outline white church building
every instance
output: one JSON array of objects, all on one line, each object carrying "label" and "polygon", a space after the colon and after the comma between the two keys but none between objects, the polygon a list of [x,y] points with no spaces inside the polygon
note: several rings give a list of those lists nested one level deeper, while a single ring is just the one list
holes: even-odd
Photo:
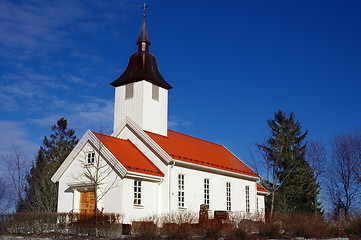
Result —
[{"label": "white church building", "polygon": [[224,146],[167,129],[168,105],[168,91],[173,87],[163,79],[158,69],[155,57],[149,51],[150,44],[144,16],[140,34],[137,41],[138,49],[130,58],[127,68],[121,76],[110,84],[115,87],[114,130],[110,136],[88,130],[53,176],[52,181],[58,183],[58,212],[92,213],[95,208],[106,213],[117,213],[124,214],[126,223],[155,214],[166,214],[181,211],[190,211],[199,212],[201,204],[207,204],[210,211],[220,210],[248,214],[265,212],[265,196],[269,193],[259,183],[261,177]]}]

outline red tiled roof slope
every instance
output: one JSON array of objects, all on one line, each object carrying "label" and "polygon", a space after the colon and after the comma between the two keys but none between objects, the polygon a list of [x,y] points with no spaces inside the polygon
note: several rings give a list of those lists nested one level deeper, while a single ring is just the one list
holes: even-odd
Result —
[{"label": "red tiled roof slope", "polygon": [[268,193],[268,192],[263,186],[258,183],[257,184],[257,191],[262,192]]},{"label": "red tiled roof slope", "polygon": [[258,177],[258,175],[239,159],[223,146],[210,142],[186,135],[170,130],[168,130],[168,137],[145,131],[161,148],[163,148],[172,158],[188,162],[233,172],[251,176]]},{"label": "red tiled roof slope", "polygon": [[126,169],[130,171],[136,172],[158,176],[164,177],[164,174],[144,155],[133,143],[128,140],[125,140],[98,133],[94,132],[93,133],[103,144],[113,155]]}]

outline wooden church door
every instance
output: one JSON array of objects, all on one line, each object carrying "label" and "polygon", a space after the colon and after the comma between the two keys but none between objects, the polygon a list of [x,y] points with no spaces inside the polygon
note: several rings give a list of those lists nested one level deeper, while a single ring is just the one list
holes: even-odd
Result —
[{"label": "wooden church door", "polygon": [[95,206],[95,200],[94,191],[89,191],[85,192],[80,192],[80,205],[79,210],[80,208],[80,214],[85,215],[90,215],[94,214]]}]

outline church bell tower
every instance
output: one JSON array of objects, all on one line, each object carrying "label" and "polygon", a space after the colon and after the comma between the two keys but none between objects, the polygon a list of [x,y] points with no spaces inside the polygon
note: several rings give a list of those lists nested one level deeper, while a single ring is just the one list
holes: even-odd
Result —
[{"label": "church bell tower", "polygon": [[167,136],[168,102],[168,90],[173,87],[165,81],[158,69],[156,59],[149,51],[150,42],[147,31],[145,13],[146,4],[144,10],[142,27],[137,41],[138,49],[130,58],[127,68],[121,76],[110,84],[115,87],[114,131],[118,131],[122,122],[126,117],[130,118],[140,126],[144,130],[162,135]]}]

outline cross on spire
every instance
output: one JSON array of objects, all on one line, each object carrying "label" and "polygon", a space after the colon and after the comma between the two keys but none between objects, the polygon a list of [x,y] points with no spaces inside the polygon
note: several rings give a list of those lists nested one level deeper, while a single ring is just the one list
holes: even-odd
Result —
[{"label": "cross on spire", "polygon": [[144,9],[143,17],[144,16],[145,18],[146,14],[146,7],[148,7],[148,5],[146,5],[145,1],[143,7],[140,8]]}]

